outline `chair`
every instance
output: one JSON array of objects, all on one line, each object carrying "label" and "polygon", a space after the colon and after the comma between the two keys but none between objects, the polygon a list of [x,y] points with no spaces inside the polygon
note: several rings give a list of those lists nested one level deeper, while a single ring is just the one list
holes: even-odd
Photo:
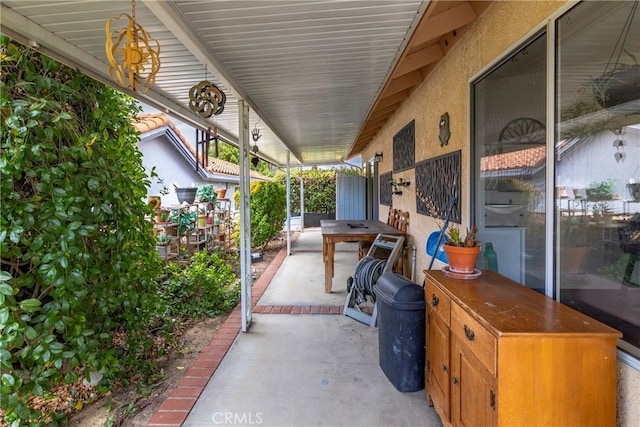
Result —
[{"label": "chair", "polygon": [[396,225],[398,221],[398,213],[402,211],[400,211],[394,208],[390,208],[389,211],[387,220],[387,224],[397,229]]},{"label": "chair", "polygon": [[398,211],[398,216],[397,221],[395,227],[396,228],[404,233],[406,233],[408,228],[409,222],[409,212]]},{"label": "chair", "polygon": [[[398,213],[402,212],[394,208],[390,207],[388,213],[387,224],[397,229],[398,217]],[[359,244],[359,248],[358,253],[359,259],[362,259],[368,252],[372,245],[372,242],[362,242],[362,240]]]}]

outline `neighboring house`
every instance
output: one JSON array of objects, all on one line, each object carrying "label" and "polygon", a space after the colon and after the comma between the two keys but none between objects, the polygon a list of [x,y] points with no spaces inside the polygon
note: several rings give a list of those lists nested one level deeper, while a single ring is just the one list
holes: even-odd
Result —
[{"label": "neighboring house", "polygon": [[[159,177],[151,179],[148,195],[159,195],[165,190],[170,192],[162,197],[162,206],[169,206],[179,203],[174,188],[174,184],[180,187],[196,186],[200,184],[212,184],[216,188],[224,188],[233,193],[239,182],[239,165],[212,157],[208,158],[208,165],[205,170],[201,165],[196,169],[196,151],[172,121],[164,113],[142,114],[134,125],[141,134],[138,146],[143,155],[143,164],[149,175],[153,167]],[[251,180],[269,181],[270,178],[251,170]],[[233,201],[233,197],[228,193],[229,199]]]}]

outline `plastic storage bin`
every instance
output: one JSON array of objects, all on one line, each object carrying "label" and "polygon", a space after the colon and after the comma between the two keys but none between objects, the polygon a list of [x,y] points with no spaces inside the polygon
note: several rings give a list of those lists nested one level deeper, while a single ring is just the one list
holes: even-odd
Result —
[{"label": "plastic storage bin", "polygon": [[388,272],[381,275],[374,289],[378,313],[379,360],[381,368],[394,387],[401,392],[414,392],[424,388],[425,343],[425,311],[426,307],[423,288],[415,283],[396,273]]}]

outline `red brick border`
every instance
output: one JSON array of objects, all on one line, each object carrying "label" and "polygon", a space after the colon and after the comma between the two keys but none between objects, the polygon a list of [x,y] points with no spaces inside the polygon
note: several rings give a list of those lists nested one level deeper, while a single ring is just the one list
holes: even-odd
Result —
[{"label": "red brick border", "polygon": [[[213,337],[210,343],[201,352],[174,389],[152,416],[147,426],[152,427],[177,427],[182,425],[215,371],[240,331],[242,318],[240,304],[230,314]],[[288,314],[292,315],[305,314],[326,314],[331,315],[342,314],[343,306],[279,306],[275,305],[257,306],[257,302],[262,296],[287,255],[287,248],[283,247],[271,263],[252,286],[252,313],[269,314]],[[292,233],[292,243],[296,240],[300,233]]]}]

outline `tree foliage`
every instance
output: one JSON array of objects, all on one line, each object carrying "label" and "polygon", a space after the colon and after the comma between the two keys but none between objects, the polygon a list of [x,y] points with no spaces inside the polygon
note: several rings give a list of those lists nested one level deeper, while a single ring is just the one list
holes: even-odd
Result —
[{"label": "tree foliage", "polygon": [[[101,374],[100,390],[107,390],[114,379],[124,380],[128,371],[134,369],[142,376],[153,373],[153,367],[139,362],[154,345],[148,330],[160,300],[154,286],[161,268],[159,259],[153,249],[152,224],[144,218],[151,211],[144,201],[148,182],[136,144],[137,134],[130,123],[138,108],[132,99],[49,58],[21,46],[3,37],[0,46],[1,81],[0,110],[2,115],[0,156],[1,188],[0,248],[2,264],[0,279],[0,328],[1,404],[6,422],[16,425],[40,422],[54,425],[61,415],[54,412],[43,415],[29,405],[33,397],[47,398],[54,384],[75,383],[93,372]],[[125,337],[125,343],[114,343],[116,332]]]},{"label": "tree foliage", "polygon": [[[234,164],[239,164],[239,150],[238,148],[224,142],[220,142],[219,145],[218,158]],[[255,167],[251,162],[249,166],[250,169],[259,173],[265,176],[273,176],[273,174],[268,163],[264,161],[260,161]]]}]

